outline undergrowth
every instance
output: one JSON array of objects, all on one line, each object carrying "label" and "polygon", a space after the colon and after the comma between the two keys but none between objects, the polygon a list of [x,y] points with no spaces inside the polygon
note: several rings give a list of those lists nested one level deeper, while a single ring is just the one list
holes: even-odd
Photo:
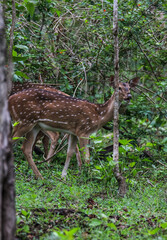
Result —
[{"label": "undergrowth", "polygon": [[[77,168],[75,158],[70,165],[66,182],[61,181],[61,172],[63,167],[65,155],[59,153],[55,161],[50,164],[44,163],[38,166],[45,180],[35,180],[32,172],[29,168],[27,162],[22,160],[23,156],[19,153],[16,153],[16,200],[17,222],[17,239],[25,239],[56,240],[89,239],[93,240],[102,239],[163,239],[167,239],[167,183],[165,173],[165,169],[162,165],[155,169],[147,166],[133,176],[133,174],[127,175],[128,192],[124,198],[119,197],[117,183],[113,175],[112,170],[107,161],[101,160],[99,167],[97,162],[88,166],[84,166],[80,175]],[[39,157],[35,156],[36,160]]]}]

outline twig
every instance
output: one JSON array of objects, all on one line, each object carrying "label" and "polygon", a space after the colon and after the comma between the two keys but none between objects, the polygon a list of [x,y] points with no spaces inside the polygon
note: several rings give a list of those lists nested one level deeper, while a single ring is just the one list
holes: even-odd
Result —
[{"label": "twig", "polygon": [[60,148],[59,148],[63,142],[67,139],[68,134],[65,134],[57,148],[52,156],[46,159],[43,155],[43,158],[46,160],[39,162],[35,163],[37,164],[41,164],[47,162],[52,158],[66,146],[68,144],[66,144]]},{"label": "twig", "polygon": [[157,95],[159,97],[166,102],[167,102],[167,99],[164,98],[158,94],[151,90],[141,85],[138,85],[138,87],[140,87],[145,90],[152,93]]},{"label": "twig", "polygon": [[76,93],[76,92],[78,88],[84,80],[83,78],[78,84],[75,89],[73,95],[74,98]]},{"label": "twig", "polygon": [[162,163],[158,160],[156,160],[156,161],[167,169],[167,165],[166,165]]},{"label": "twig", "polygon": [[59,178],[54,176],[55,179],[61,182],[70,187],[72,187],[72,185],[66,183],[66,182]]},{"label": "twig", "polygon": [[67,143],[59,149],[55,151],[55,153],[50,157],[46,159],[43,155],[43,158],[46,160],[39,162],[35,163],[37,164],[41,164],[47,162],[51,159],[59,152],[67,145]]},{"label": "twig", "polygon": [[149,183],[152,187],[156,187],[149,181],[151,180],[147,179],[147,183]]},{"label": "twig", "polygon": [[157,77],[151,64],[150,60],[147,55],[142,48],[140,43],[133,35],[133,38],[136,42],[142,52],[147,60],[149,64],[153,74],[157,81],[159,82],[158,78]]},{"label": "twig", "polygon": [[85,76],[85,92],[87,96],[87,77],[85,67],[82,61],[81,63],[83,67],[83,69]]},{"label": "twig", "polygon": [[155,105],[157,103],[153,102],[155,101],[153,100],[145,93],[140,90],[140,89],[136,87],[136,88],[141,94],[141,91],[143,95],[145,95],[147,99]]}]

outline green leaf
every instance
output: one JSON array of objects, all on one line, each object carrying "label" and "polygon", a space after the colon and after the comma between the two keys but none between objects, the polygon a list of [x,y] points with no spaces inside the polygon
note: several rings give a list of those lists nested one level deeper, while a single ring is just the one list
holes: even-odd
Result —
[{"label": "green leaf", "polygon": [[101,170],[103,168],[101,166],[97,166],[96,164],[95,168],[98,170]]},{"label": "green leaf", "polygon": [[22,215],[27,216],[29,213],[24,210],[21,210]]},{"label": "green leaf", "polygon": [[28,225],[24,225],[23,230],[24,232],[29,233],[30,231],[29,226]]},{"label": "green leaf", "polygon": [[109,223],[106,225],[112,229],[117,230],[117,228],[114,223]]},{"label": "green leaf", "polygon": [[29,79],[29,77],[24,73],[20,71],[16,71],[15,74],[18,76],[20,76],[26,79]]},{"label": "green leaf", "polygon": [[101,217],[105,219],[108,219],[108,216],[103,213],[101,213]]},{"label": "green leaf", "polygon": [[167,229],[167,222],[163,223],[160,225],[163,229]]},{"label": "green leaf", "polygon": [[129,168],[130,166],[131,168],[135,166],[136,162],[132,162],[129,164]]},{"label": "green leaf", "polygon": [[109,166],[113,167],[118,163],[114,161],[112,157],[107,157],[107,159]]},{"label": "green leaf", "polygon": [[27,2],[26,7],[31,17],[33,17],[33,16],[35,9],[35,4],[32,2]]},{"label": "green leaf", "polygon": [[13,56],[13,62],[15,62],[24,61],[28,59],[28,57],[27,56],[23,57],[19,56]]},{"label": "green leaf", "polygon": [[162,144],[167,143],[167,137],[166,137],[162,140],[161,144],[162,142]]},{"label": "green leaf", "polygon": [[14,127],[18,125],[20,123],[18,121],[14,123],[13,126]]},{"label": "green leaf", "polygon": [[94,133],[90,135],[90,138],[93,138],[91,139],[96,138],[96,133]]},{"label": "green leaf", "polygon": [[16,140],[20,139],[20,137],[13,137],[12,140]]},{"label": "green leaf", "polygon": [[18,224],[22,221],[21,217],[17,216],[16,219],[16,223]]},{"label": "green leaf", "polygon": [[136,169],[133,169],[132,173],[134,177],[135,177],[138,172]]},{"label": "green leaf", "polygon": [[148,231],[149,235],[153,235],[157,233],[160,229],[161,228],[156,228],[152,230],[150,230]]},{"label": "green leaf", "polygon": [[12,52],[12,56],[15,57],[17,57],[17,52],[13,50]]},{"label": "green leaf", "polygon": [[56,9],[55,11],[57,14],[59,18],[60,15],[61,13],[62,12]]},{"label": "green leaf", "polygon": [[14,47],[19,49],[28,50],[29,48],[27,46],[23,45],[15,45]]},{"label": "green leaf", "polygon": [[138,70],[142,69],[144,65],[140,65],[138,68]]},{"label": "green leaf", "polygon": [[26,138],[24,137],[13,137],[12,140],[16,140],[21,139],[19,140],[24,139]]},{"label": "green leaf", "polygon": [[[63,239],[61,237],[61,234],[57,232],[52,232],[49,239],[59,240]],[[62,236],[63,238],[63,235]]]},{"label": "green leaf", "polygon": [[133,140],[121,139],[120,139],[119,142],[123,145],[127,145]]},{"label": "green leaf", "polygon": [[148,147],[152,147],[154,145],[150,142],[147,142],[146,145]]},{"label": "green leaf", "polygon": [[167,152],[167,146],[166,146],[163,148],[164,152]]},{"label": "green leaf", "polygon": [[68,234],[67,235],[71,236],[69,235],[73,236],[80,228],[74,228],[69,231],[67,231]]},{"label": "green leaf", "polygon": [[98,219],[93,219],[89,224],[89,226],[94,227],[98,226],[102,224],[102,221]]},{"label": "green leaf", "polygon": [[147,162],[151,162],[153,161],[147,158],[143,158],[145,159],[142,159],[142,161]]},{"label": "green leaf", "polygon": [[95,144],[102,143],[102,139],[96,139],[98,140],[94,140],[94,142]]},{"label": "green leaf", "polygon": [[36,197],[37,199],[37,195],[36,194],[32,194],[31,197],[35,199]]}]

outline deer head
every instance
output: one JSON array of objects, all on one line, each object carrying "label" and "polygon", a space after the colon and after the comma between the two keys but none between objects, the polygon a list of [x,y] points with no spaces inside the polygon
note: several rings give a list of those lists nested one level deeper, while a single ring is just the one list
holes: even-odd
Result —
[{"label": "deer head", "polygon": [[[140,78],[138,77],[136,77],[132,79],[127,83],[125,82],[119,82],[119,99],[120,101],[124,100],[126,101],[131,99],[132,97],[130,91],[130,89],[135,87],[139,81]],[[111,76],[110,79],[110,84],[115,90],[114,77],[115,76]]]}]

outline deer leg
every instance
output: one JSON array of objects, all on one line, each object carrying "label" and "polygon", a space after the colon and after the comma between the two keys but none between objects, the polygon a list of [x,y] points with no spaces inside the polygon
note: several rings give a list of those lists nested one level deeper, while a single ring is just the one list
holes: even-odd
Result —
[{"label": "deer leg", "polygon": [[[46,131],[45,133],[49,138],[51,141],[50,147],[49,151],[47,155],[47,159],[48,159],[54,154],[57,143],[59,137],[59,133],[57,132]],[[48,162],[50,163],[50,159]]]},{"label": "deer leg", "polygon": [[44,136],[42,140],[42,142],[44,149],[44,156],[46,159],[48,155],[49,143],[49,137],[48,136],[44,134]]},{"label": "deer leg", "polygon": [[[12,138],[12,140],[13,138],[12,143],[14,143],[19,140],[19,138],[24,136],[28,132],[32,130],[34,126],[34,124],[30,124],[22,125],[24,124],[20,124],[16,125],[13,129]],[[17,139],[14,139],[15,138]]]},{"label": "deer leg", "polygon": [[[54,153],[54,151],[56,147],[59,136],[59,133],[58,132],[44,131],[40,131],[37,135],[34,145],[35,147],[36,142],[41,138],[43,137],[42,141],[44,149],[44,155],[46,159],[47,157],[47,159],[51,157]],[[50,139],[51,141],[50,150],[49,147],[49,141]],[[49,151],[47,150],[49,149]]]},{"label": "deer leg", "polygon": [[80,154],[78,145],[76,145],[76,156],[78,164],[79,169],[81,170],[82,162]]},{"label": "deer leg", "polygon": [[89,139],[83,138],[79,138],[79,140],[81,151],[82,156],[85,162],[89,164],[90,162],[90,154],[88,145],[89,143]]},{"label": "deer leg", "polygon": [[36,165],[34,161],[33,162],[32,154],[33,146],[35,142],[37,135],[39,131],[39,129],[38,128],[34,128],[32,131],[28,132],[26,136],[26,140],[23,143],[22,150],[28,162],[34,173],[37,178],[39,178],[43,179],[43,178]]},{"label": "deer leg", "polygon": [[36,137],[33,147],[33,151],[37,153],[37,151],[42,153],[40,154],[44,154],[43,153],[40,149],[40,148],[37,147],[36,144],[38,140],[39,140],[44,136],[45,136],[42,131],[39,131],[39,132]]},{"label": "deer leg", "polygon": [[78,140],[76,136],[72,135],[70,135],[68,140],[68,144],[67,155],[65,165],[62,172],[62,178],[66,178],[68,166],[69,166],[70,160],[72,156],[76,150],[76,145]]}]

